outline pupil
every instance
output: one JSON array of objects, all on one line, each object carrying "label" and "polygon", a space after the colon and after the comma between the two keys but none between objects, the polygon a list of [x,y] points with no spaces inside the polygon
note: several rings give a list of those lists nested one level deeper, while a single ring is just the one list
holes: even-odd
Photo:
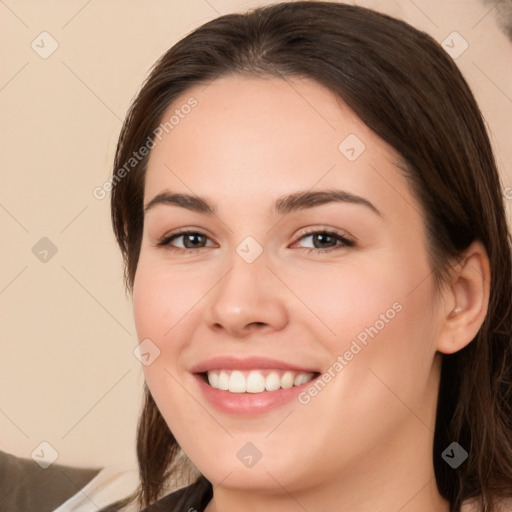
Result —
[{"label": "pupil", "polygon": [[192,244],[191,247],[190,245],[189,247],[187,242],[194,238],[201,237],[203,236],[199,234],[187,234],[184,239],[184,243],[185,247],[190,248],[196,247],[197,245]]},{"label": "pupil", "polygon": [[[326,237],[327,239],[332,238],[331,235],[323,234],[318,234],[316,235],[315,235],[319,240],[321,244],[324,243],[326,243],[326,239],[325,241]],[[315,245],[316,247],[316,244]]]}]

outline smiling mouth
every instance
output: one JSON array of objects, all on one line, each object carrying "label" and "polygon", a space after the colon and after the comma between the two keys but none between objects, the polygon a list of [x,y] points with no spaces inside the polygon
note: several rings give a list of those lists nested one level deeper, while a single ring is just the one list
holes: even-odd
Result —
[{"label": "smiling mouth", "polygon": [[204,372],[200,374],[204,381],[212,388],[219,390],[227,391],[231,393],[259,393],[275,391],[279,389],[287,389],[302,385],[312,380],[321,374],[318,372],[305,372],[285,370],[271,370],[267,369],[263,370],[251,370],[247,371],[237,370],[217,369]]}]

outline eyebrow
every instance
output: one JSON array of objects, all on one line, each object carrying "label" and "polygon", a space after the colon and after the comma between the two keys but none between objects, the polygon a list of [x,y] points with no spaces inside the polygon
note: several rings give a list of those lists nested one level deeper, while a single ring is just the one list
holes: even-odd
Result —
[{"label": "eyebrow", "polygon": [[[326,204],[339,202],[364,206],[380,217],[384,217],[382,213],[368,200],[362,197],[343,190],[335,189],[330,190],[310,191],[299,191],[278,198],[275,202],[274,207],[274,211],[282,215],[288,214],[293,212]],[[155,196],[144,208],[144,213],[160,204],[181,207],[201,214],[212,215],[216,215],[216,209],[214,205],[209,203],[206,199],[199,196],[180,193],[173,193],[167,190]]]}]

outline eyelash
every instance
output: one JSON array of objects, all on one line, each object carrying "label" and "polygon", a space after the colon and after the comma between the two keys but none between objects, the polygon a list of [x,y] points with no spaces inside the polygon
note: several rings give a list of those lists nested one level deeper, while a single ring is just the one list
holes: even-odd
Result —
[{"label": "eyelash", "polygon": [[[329,249],[305,248],[299,248],[307,251],[308,254],[313,251],[317,253],[328,253],[346,247],[352,247],[356,245],[354,241],[346,237],[336,230],[330,229],[311,229],[301,235],[297,241],[299,241],[309,236],[317,234],[324,234],[333,237],[342,243],[342,245]],[[161,238],[155,246],[160,247],[167,246],[168,249],[174,252],[179,251],[188,254],[196,253],[202,249],[206,249],[206,247],[201,247],[196,249],[190,248],[181,248],[173,246],[169,243],[180,236],[191,235],[200,235],[209,238],[208,235],[198,230],[184,230]]]}]

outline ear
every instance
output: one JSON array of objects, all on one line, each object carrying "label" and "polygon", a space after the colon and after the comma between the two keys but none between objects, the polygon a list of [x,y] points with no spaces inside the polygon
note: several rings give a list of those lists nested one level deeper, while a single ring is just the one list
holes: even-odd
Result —
[{"label": "ear", "polygon": [[468,247],[456,265],[452,269],[452,276],[444,294],[442,313],[442,324],[440,334],[437,343],[437,350],[442,353],[449,354],[457,352],[469,344],[477,334],[484,320],[487,313],[490,294],[490,283],[491,275],[490,264],[486,249],[481,242],[477,240]]}]

